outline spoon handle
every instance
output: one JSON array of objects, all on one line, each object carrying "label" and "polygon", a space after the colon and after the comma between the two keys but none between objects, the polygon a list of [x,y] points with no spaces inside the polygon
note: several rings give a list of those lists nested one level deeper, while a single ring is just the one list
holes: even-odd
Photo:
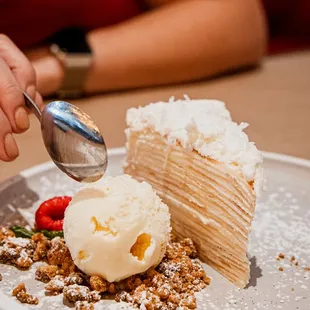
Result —
[{"label": "spoon handle", "polygon": [[42,114],[39,108],[33,100],[23,91],[23,94],[25,99],[25,103],[27,107],[28,108],[29,108],[32,113],[37,117],[40,122],[41,120],[41,116]]}]

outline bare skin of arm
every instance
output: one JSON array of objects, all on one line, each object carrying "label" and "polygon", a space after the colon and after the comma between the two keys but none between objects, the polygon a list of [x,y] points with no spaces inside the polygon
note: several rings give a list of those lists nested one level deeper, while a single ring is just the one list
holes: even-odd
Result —
[{"label": "bare skin of arm", "polygon": [[[259,63],[265,53],[266,38],[265,19],[259,0],[195,0],[181,1],[147,0],[148,4],[155,8],[137,17],[114,26],[93,31],[88,34],[88,39],[94,53],[94,61],[87,78],[85,85],[85,92],[90,93],[174,83],[210,77],[231,70]],[[32,53],[29,56],[37,72],[38,80],[38,88],[43,95],[53,93],[60,87],[63,76],[62,68],[56,59],[49,55]],[[46,75],[47,62],[51,69]]]}]

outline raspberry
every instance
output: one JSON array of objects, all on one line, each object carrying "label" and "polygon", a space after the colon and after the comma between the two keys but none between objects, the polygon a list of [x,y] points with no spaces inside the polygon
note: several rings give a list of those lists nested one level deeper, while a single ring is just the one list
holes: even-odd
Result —
[{"label": "raspberry", "polygon": [[68,196],[63,196],[61,197],[55,197],[48,200],[42,203],[36,212],[35,218],[36,222],[36,229],[41,230],[43,229],[51,231],[59,231],[63,230],[63,225],[64,213],[72,198]]}]

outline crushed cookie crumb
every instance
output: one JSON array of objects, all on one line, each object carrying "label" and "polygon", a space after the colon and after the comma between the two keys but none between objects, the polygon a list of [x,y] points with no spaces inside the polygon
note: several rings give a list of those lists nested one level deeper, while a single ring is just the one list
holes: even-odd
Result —
[{"label": "crushed cookie crumb", "polygon": [[290,258],[290,262],[296,261],[295,260],[295,256],[293,256]]},{"label": "crushed cookie crumb", "polygon": [[75,304],[75,310],[94,310],[94,306],[93,303],[90,303],[86,301],[77,301]]},{"label": "crushed cookie crumb", "polygon": [[286,256],[282,253],[281,253],[277,256],[281,259],[284,259],[285,257]]},{"label": "crushed cookie crumb", "polygon": [[80,285],[83,284],[85,276],[80,272],[73,272],[69,274],[64,280],[66,286],[76,284]]},{"label": "crushed cookie crumb", "polygon": [[15,237],[15,236],[14,232],[9,229],[5,227],[0,227],[0,241],[1,243],[4,239],[5,240],[10,237]]},{"label": "crushed cookie crumb", "polygon": [[91,291],[90,294],[90,300],[93,302],[98,302],[102,299],[101,298],[100,292],[96,291]]},{"label": "crushed cookie crumb", "polygon": [[78,301],[94,302],[98,302],[101,298],[101,296],[99,292],[95,291],[90,291],[90,289],[86,286],[79,285],[75,284],[72,285],[66,286],[65,286],[63,290],[63,295],[65,299],[72,303],[76,303]]},{"label": "crushed cookie crumb", "polygon": [[51,240],[51,247],[47,252],[47,259],[49,264],[52,265],[56,265],[60,266],[63,271],[65,275],[69,275],[70,273],[75,271],[75,265],[71,257],[71,256],[70,252],[63,239],[57,237]]},{"label": "crushed cookie crumb", "polygon": [[[175,310],[181,307],[185,309],[197,309],[195,293],[200,291],[210,284],[210,279],[206,274],[201,264],[197,260],[197,250],[192,240],[188,238],[178,241],[173,235],[168,244],[164,258],[156,268],[152,267],[144,273],[132,276],[118,283],[110,283],[99,276],[87,276],[76,267],[63,238],[57,237],[51,240],[39,233],[35,234],[31,239],[15,238],[5,230],[1,230],[0,235],[3,239],[0,248],[0,262],[13,265],[24,269],[29,268],[35,261],[42,261],[48,264],[38,268],[35,275],[37,280],[45,283],[45,290],[48,295],[55,295],[63,293],[63,298],[72,304],[78,310],[93,310],[96,302],[100,301],[102,297],[108,294],[114,296],[115,300],[121,302],[126,302],[133,308],[138,310],[142,304],[148,310],[164,309]],[[22,302],[37,304],[39,299],[28,294],[22,282],[13,292],[14,296]]]},{"label": "crushed cookie crumb", "polygon": [[284,268],[283,267],[279,267],[279,271],[284,271]]},{"label": "crushed cookie crumb", "polygon": [[11,237],[8,237],[1,241],[0,252],[0,263],[12,265],[18,268],[23,269],[27,269],[33,264],[32,257],[35,247],[33,241],[28,239]]},{"label": "crushed cookie crumb", "polygon": [[310,272],[310,267],[305,267],[304,270],[308,272]]},{"label": "crushed cookie crumb", "polygon": [[101,293],[106,292],[108,290],[109,286],[108,282],[102,278],[94,275],[95,276],[91,276],[89,280],[90,286],[92,290],[95,290]]},{"label": "crushed cookie crumb", "polygon": [[295,266],[299,266],[299,263],[297,262],[295,262]]},{"label": "crushed cookie crumb", "polygon": [[45,259],[47,254],[47,250],[50,248],[51,242],[41,233],[37,233],[32,236],[32,240],[35,242],[36,246],[35,251],[33,255],[33,261],[37,261]]},{"label": "crushed cookie crumb", "polygon": [[48,282],[57,275],[58,271],[58,267],[54,265],[48,265],[46,266],[41,266],[36,270],[35,277],[36,280],[46,283]]},{"label": "crushed cookie crumb", "polygon": [[181,306],[184,309],[197,309],[196,302],[195,293],[201,290],[210,284],[210,278],[207,277],[200,263],[193,259],[197,254],[195,247],[190,239],[185,239],[180,242],[174,241],[170,241],[167,247],[166,254],[161,263],[155,268],[150,268],[146,273],[128,278],[125,282],[127,289],[120,292],[116,295],[115,300],[120,302],[123,301],[129,303],[131,306],[139,308],[142,303],[147,309],[176,309]]},{"label": "crushed cookie crumb", "polygon": [[110,283],[108,288],[108,292],[111,294],[116,294],[118,292],[118,288],[116,284],[114,283]]},{"label": "crushed cookie crumb", "polygon": [[76,303],[78,301],[87,301],[87,302],[91,301],[90,290],[88,287],[75,284],[73,285],[71,285],[64,287],[63,291],[63,295],[65,299],[72,303]]},{"label": "crushed cookie crumb", "polygon": [[57,293],[61,293],[63,290],[65,286],[65,280],[64,276],[57,275],[52,279],[45,285],[45,290],[50,292]]},{"label": "crushed cookie crumb", "polygon": [[12,293],[12,296],[14,296],[22,303],[32,304],[37,305],[38,303],[38,298],[28,294],[24,283],[20,283],[16,288],[15,287]]}]

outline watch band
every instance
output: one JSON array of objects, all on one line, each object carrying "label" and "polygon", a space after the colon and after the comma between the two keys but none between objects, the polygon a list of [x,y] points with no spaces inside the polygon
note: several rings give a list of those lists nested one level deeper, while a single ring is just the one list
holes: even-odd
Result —
[{"label": "watch band", "polygon": [[61,63],[63,67],[64,73],[64,77],[61,88],[57,91],[57,95],[62,99],[69,98],[77,98],[83,96],[83,90],[85,83],[86,76],[88,72],[92,62],[92,58],[90,53],[67,53],[59,48],[58,44],[52,44],[50,49],[52,53],[58,58]]}]

